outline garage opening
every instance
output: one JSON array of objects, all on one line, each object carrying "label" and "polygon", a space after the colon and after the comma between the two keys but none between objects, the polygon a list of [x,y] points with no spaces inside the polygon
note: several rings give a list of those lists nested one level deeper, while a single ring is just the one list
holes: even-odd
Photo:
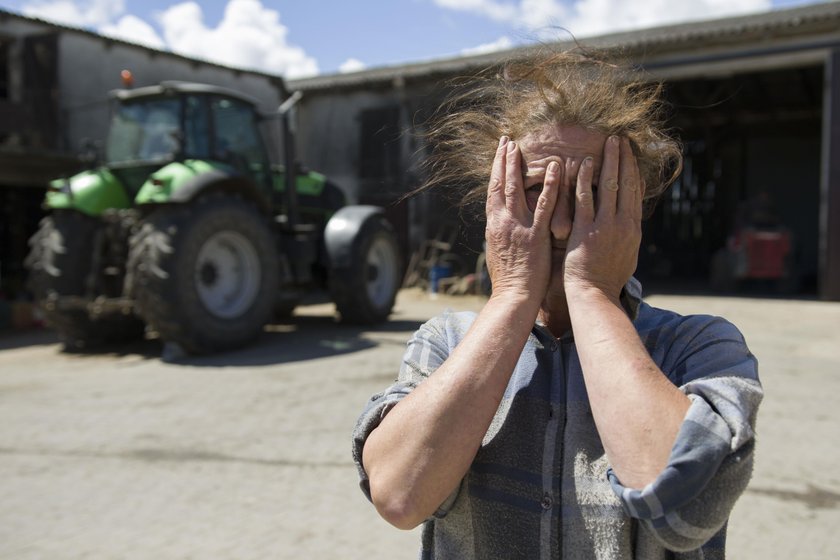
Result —
[{"label": "garage opening", "polygon": [[[786,262],[794,282],[787,287],[797,293],[816,294],[818,263],[818,233],[823,66],[817,66],[741,74],[724,78],[672,81],[667,83],[667,97],[673,108],[671,124],[683,141],[685,149],[685,168],[680,178],[659,202],[653,215],[644,225],[644,238],[638,274],[649,289],[708,289],[715,253],[726,247],[750,208],[759,201],[774,214],[777,227],[790,232],[791,250]],[[738,284],[739,290],[772,291],[779,287],[778,283],[745,281]]]}]

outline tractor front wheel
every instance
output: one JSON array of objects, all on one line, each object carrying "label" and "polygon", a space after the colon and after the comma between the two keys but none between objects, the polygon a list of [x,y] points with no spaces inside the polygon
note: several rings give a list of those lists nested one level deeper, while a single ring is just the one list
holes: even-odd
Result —
[{"label": "tractor front wheel", "polygon": [[131,241],[129,264],[132,291],[138,311],[163,340],[177,343],[187,352],[198,354],[238,348],[254,340],[271,317],[279,279],[277,252],[270,227],[256,208],[236,196],[210,195],[188,205],[162,208],[152,213]]},{"label": "tractor front wheel", "polygon": [[62,305],[70,297],[81,301],[93,299],[101,294],[92,293],[95,276],[100,272],[93,270],[92,247],[96,247],[95,238],[102,225],[99,220],[75,211],[57,211],[41,220],[39,229],[29,241],[30,249],[25,264],[29,271],[28,287],[41,308],[47,322],[57,331],[66,351],[76,351],[93,347],[100,344],[142,338],[145,326],[135,315],[118,312],[110,312],[92,316],[83,307]]}]

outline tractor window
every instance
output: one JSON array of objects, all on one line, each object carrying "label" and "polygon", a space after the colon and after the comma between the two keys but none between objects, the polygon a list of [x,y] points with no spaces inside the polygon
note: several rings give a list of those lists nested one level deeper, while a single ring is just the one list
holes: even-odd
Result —
[{"label": "tractor window", "polygon": [[173,158],[179,148],[180,112],[180,100],[173,98],[156,98],[120,104],[114,112],[107,145],[107,159],[109,163],[144,161],[157,161]]},{"label": "tractor window", "polygon": [[206,159],[210,157],[210,140],[208,106],[206,102],[206,97],[200,96],[187,96],[185,100],[184,146],[184,156],[187,158]]},{"label": "tractor window", "polygon": [[269,167],[261,137],[257,129],[254,110],[249,105],[234,100],[223,98],[214,98],[211,104],[211,108],[215,134],[214,158],[233,166],[237,171],[251,177],[258,183],[267,183],[269,179]]}]

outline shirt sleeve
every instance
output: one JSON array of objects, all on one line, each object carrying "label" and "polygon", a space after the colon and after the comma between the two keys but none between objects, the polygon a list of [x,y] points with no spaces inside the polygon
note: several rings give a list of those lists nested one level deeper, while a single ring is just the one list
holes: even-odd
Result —
[{"label": "shirt sleeve", "polygon": [[763,394],[757,372],[757,361],[748,349],[740,332],[728,322],[715,317],[690,339],[666,373],[671,379],[685,381],[679,386],[691,402],[672,449],[667,466],[654,481],[641,490],[624,487],[612,469],[607,473],[614,490],[621,499],[628,515],[640,520],[654,538],[667,548],[674,551],[686,551],[698,548],[714,537],[725,525],[734,504],[746,487],[752,473],[755,419]]},{"label": "shirt sleeve", "polygon": [[[352,453],[360,478],[360,486],[367,498],[371,500],[369,479],[362,462],[362,452],[366,441],[371,432],[377,427],[392,408],[404,398],[418,385],[441,365],[449,355],[452,336],[447,332],[450,314],[445,314],[429,321],[420,327],[409,340],[402,361],[397,381],[384,391],[376,394],[371,397],[358,420],[353,433]],[[439,517],[443,517],[454,502],[458,490],[434,514]]]}]

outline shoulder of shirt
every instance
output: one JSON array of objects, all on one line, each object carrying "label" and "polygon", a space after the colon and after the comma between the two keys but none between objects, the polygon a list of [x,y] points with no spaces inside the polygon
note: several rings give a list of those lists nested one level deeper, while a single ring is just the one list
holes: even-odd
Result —
[{"label": "shoulder of shirt", "polygon": [[415,334],[415,338],[441,337],[451,342],[457,343],[466,333],[469,328],[475,320],[477,313],[472,311],[453,311],[449,309],[433,317],[420,326]]},{"label": "shoulder of shirt", "polygon": [[674,311],[653,307],[643,301],[639,306],[638,314],[634,322],[635,327],[640,334],[652,331],[672,331],[676,336],[692,338],[696,336],[743,340],[743,335],[735,325],[723,317],[706,314],[694,314],[682,315]]},{"label": "shoulder of shirt", "polygon": [[475,320],[478,314],[473,311],[454,311],[446,308],[443,312],[429,320],[423,326],[424,328],[429,327],[443,331],[448,331],[453,330],[466,332]]}]

